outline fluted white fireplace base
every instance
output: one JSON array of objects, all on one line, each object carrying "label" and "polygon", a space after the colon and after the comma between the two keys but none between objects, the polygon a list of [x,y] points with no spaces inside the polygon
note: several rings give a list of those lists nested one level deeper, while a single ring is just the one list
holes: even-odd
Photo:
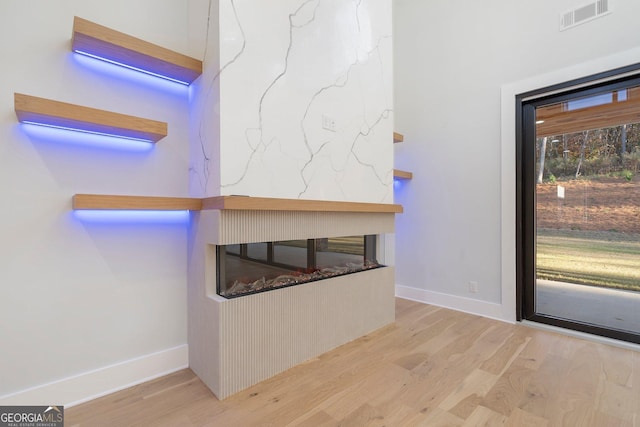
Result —
[{"label": "fluted white fireplace base", "polygon": [[192,367],[219,399],[223,399],[239,391],[343,344],[395,321],[393,267],[386,267],[377,269],[228,300],[217,296],[211,297],[211,307],[216,340],[210,344],[216,360],[209,360],[217,366],[207,376],[196,367]]},{"label": "fluted white fireplace base", "polygon": [[280,240],[348,235],[347,230],[353,230],[353,234],[380,234],[393,232],[395,214],[316,212],[286,212],[282,213],[247,211],[238,213],[219,211],[203,211],[194,214],[189,245],[189,366],[217,396],[222,399],[305,361],[393,322],[395,317],[394,284],[394,267],[384,267],[227,300],[216,294],[215,283],[216,272],[215,257],[216,245],[274,240],[279,237],[271,235],[277,230]]}]

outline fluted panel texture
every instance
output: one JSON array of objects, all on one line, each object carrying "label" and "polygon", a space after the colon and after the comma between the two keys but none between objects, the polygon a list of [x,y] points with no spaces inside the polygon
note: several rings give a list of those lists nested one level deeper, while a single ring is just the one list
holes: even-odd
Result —
[{"label": "fluted panel texture", "polygon": [[391,213],[318,212],[270,211],[243,211],[225,210],[220,212],[217,241],[211,243],[220,245],[244,243],[345,236],[390,233],[394,231],[395,214]]},{"label": "fluted panel texture", "polygon": [[219,328],[220,382],[214,391],[218,398],[222,399],[256,383],[388,324],[395,320],[394,293],[394,271],[391,266],[373,270],[229,300],[219,300]]}]

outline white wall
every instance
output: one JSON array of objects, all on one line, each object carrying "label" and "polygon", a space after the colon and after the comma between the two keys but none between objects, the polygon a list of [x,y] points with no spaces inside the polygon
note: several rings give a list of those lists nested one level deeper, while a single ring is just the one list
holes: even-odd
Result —
[{"label": "white wall", "polygon": [[[219,46],[219,66],[212,57],[196,92],[196,108],[202,115],[192,125],[193,145],[199,137],[200,160],[192,158],[192,194],[223,195],[238,194],[255,196],[392,203],[393,199],[392,179],[393,155],[391,140],[393,127],[392,95],[391,4],[385,0],[365,0],[356,2],[340,0],[282,0],[274,2],[237,1],[219,1],[220,38],[215,31],[209,32],[209,47]],[[334,121],[335,131],[323,129],[322,115]]]},{"label": "white wall", "polygon": [[[200,55],[189,51],[186,0],[66,0],[48,1],[0,1],[0,161],[0,349],[0,403],[36,404],[51,401],[66,404],[112,388],[185,365],[187,336],[186,313],[187,218],[114,222],[110,219],[89,221],[77,218],[71,211],[71,198],[74,193],[92,193],[185,196],[188,190],[188,89],[171,84],[149,83],[150,79],[101,71],[69,52],[73,15],[79,16],[187,54]],[[17,121],[13,109],[14,91],[164,121],[169,123],[169,135],[148,151],[130,151],[102,146],[96,148],[81,143],[92,139],[88,137],[75,138],[29,133]],[[96,377],[108,366],[110,374],[95,384]],[[77,376],[70,393],[69,377]],[[47,391],[34,397],[44,387]]]},{"label": "white wall", "polygon": [[[501,118],[503,99],[500,94],[506,87],[532,89],[531,85],[513,84],[526,79],[529,83],[539,81],[541,87],[551,84],[554,76],[563,81],[607,69],[610,64],[623,65],[625,60],[610,61],[604,57],[629,50],[640,45],[640,33],[636,30],[635,19],[640,12],[640,2],[633,0],[611,1],[612,14],[563,32],[558,29],[560,13],[587,2],[579,0],[520,2],[501,0],[486,2],[438,0],[430,1],[394,0],[394,37],[396,130],[405,134],[405,142],[396,146],[396,167],[414,172],[413,180],[396,186],[396,202],[405,206],[405,213],[397,217],[396,258],[398,293],[408,297],[507,320],[515,320],[514,273],[515,225],[514,170],[515,152],[510,143],[515,132],[511,116]],[[479,293],[468,292],[468,281],[478,281]],[[512,105],[514,92],[503,101],[508,106]],[[633,61],[634,55],[624,55],[627,61]]]}]

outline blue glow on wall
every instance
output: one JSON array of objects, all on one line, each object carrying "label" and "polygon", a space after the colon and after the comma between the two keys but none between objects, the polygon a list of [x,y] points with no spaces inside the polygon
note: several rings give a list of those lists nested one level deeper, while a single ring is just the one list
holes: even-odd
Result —
[{"label": "blue glow on wall", "polygon": [[145,86],[153,89],[184,96],[188,96],[188,85],[169,80],[137,70],[100,59],[72,52],[71,56],[74,62],[83,67],[98,73],[127,81],[137,86]]},{"label": "blue glow on wall", "polygon": [[28,135],[39,140],[44,140],[57,143],[80,145],[99,148],[105,148],[118,150],[142,152],[149,151],[154,147],[153,143],[146,141],[111,136],[95,133],[37,124],[33,124],[22,122],[20,125],[21,129]]},{"label": "blue glow on wall", "polygon": [[87,133],[87,134],[114,137],[120,139],[124,139],[136,141],[140,141],[150,143],[154,140],[126,136],[115,133],[110,133],[93,131],[85,129],[56,125],[47,123],[32,121],[24,120],[20,123],[23,123],[32,125],[41,126],[62,130],[78,132]]},{"label": "blue glow on wall", "polygon": [[83,222],[93,223],[114,224],[188,224],[190,217],[190,212],[187,210],[75,210],[73,213],[74,217]]},{"label": "blue glow on wall", "polygon": [[163,75],[147,70],[136,67],[100,56],[79,50],[75,50],[74,52],[88,57],[93,58],[113,64],[119,66],[129,69],[147,74],[156,77],[168,80],[169,81],[177,83],[184,85],[189,85],[189,83],[184,81]]}]

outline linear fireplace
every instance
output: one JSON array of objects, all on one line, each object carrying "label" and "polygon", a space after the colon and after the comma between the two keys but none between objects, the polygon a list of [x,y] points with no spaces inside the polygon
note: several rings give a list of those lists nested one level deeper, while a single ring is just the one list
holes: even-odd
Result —
[{"label": "linear fireplace", "polygon": [[[345,202],[222,196],[203,200],[203,208],[192,216],[189,245],[189,365],[220,400],[280,372],[393,322],[395,316],[393,252],[388,242],[394,230],[395,214],[403,211],[398,205]],[[322,270],[335,275],[318,280],[317,273]]]},{"label": "linear fireplace", "polygon": [[381,267],[376,258],[376,235],[361,235],[340,237],[292,240],[269,242],[223,245],[217,247],[217,293],[227,299],[335,277]]}]

